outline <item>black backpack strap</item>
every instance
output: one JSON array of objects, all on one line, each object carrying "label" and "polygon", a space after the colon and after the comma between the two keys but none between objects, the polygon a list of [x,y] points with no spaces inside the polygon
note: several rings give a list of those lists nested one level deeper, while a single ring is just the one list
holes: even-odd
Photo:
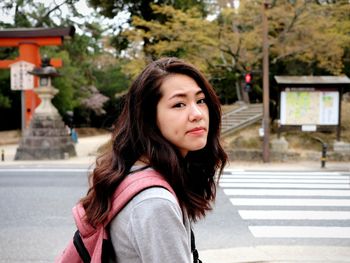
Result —
[{"label": "black backpack strap", "polygon": [[[79,230],[77,230],[74,235],[73,240],[74,245],[83,262],[85,263],[89,263],[91,262],[91,258],[82,240],[80,235]],[[202,263],[202,262],[199,258],[199,254],[196,248],[195,242],[195,238],[192,228],[191,230],[191,251],[193,255],[193,263]],[[114,252],[112,247],[108,247],[108,249],[111,253],[112,250]]]},{"label": "black backpack strap", "polygon": [[199,254],[196,248],[195,242],[195,238],[192,228],[191,231],[191,251],[193,255],[193,262],[196,263],[202,263],[202,262],[199,258]]},{"label": "black backpack strap", "polygon": [[73,239],[73,243],[80,257],[84,263],[89,263],[91,262],[91,258],[90,255],[83,242],[80,235],[79,230],[77,230],[74,235]]}]

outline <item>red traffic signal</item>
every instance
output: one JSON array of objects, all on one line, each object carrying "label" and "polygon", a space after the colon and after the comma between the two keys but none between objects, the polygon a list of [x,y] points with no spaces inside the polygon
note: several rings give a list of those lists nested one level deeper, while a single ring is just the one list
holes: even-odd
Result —
[{"label": "red traffic signal", "polygon": [[252,78],[251,73],[246,73],[245,76],[245,82],[247,83],[251,83]]}]

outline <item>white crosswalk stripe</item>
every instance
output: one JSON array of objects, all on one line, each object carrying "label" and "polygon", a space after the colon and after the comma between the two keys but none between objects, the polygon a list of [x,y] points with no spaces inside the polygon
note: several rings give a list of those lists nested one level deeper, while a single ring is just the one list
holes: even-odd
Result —
[{"label": "white crosswalk stripe", "polygon": [[348,190],[318,190],[310,189],[306,190],[294,189],[293,190],[287,189],[282,190],[278,189],[254,189],[248,188],[244,189],[240,189],[224,188],[225,195],[232,196],[236,195],[241,196],[282,196],[313,196],[336,197],[346,197],[350,196],[350,191]]},{"label": "white crosswalk stripe", "polygon": [[240,216],[244,219],[254,219],[277,220],[350,220],[350,211],[319,211],[315,210],[311,211],[305,210],[239,210]]},{"label": "white crosswalk stripe", "polygon": [[255,237],[261,237],[284,238],[350,238],[350,227],[329,227],[299,226],[250,226],[249,228]]},{"label": "white crosswalk stripe", "polygon": [[224,182],[220,184],[220,186],[225,187],[235,188],[236,187],[249,187],[264,188],[268,187],[269,188],[330,188],[337,189],[350,188],[349,186],[343,183],[344,184],[312,184],[292,183],[242,183],[226,183]]},{"label": "white crosswalk stripe", "polygon": [[334,206],[345,206],[350,207],[350,199],[330,199],[332,200],[326,199],[297,199],[283,198],[279,199],[261,198],[230,198],[231,203],[236,206],[305,206]]},{"label": "white crosswalk stripe", "polygon": [[221,177],[219,185],[229,198],[231,203],[238,211],[240,217],[248,223],[248,227],[253,236],[257,238],[313,238],[350,239],[350,175],[344,173],[328,172],[255,172],[233,171],[225,170],[225,174]]}]

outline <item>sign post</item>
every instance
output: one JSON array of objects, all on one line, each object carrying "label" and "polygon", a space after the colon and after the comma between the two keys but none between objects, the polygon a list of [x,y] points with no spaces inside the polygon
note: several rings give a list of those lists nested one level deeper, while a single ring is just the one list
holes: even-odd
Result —
[{"label": "sign post", "polygon": [[21,93],[21,125],[22,133],[23,133],[26,127],[26,123],[25,118],[26,114],[25,95],[25,90],[32,90],[34,87],[34,76],[28,73],[28,72],[33,70],[35,66],[34,64],[24,61],[19,61],[10,65],[11,77],[11,90],[18,91],[22,92]]}]

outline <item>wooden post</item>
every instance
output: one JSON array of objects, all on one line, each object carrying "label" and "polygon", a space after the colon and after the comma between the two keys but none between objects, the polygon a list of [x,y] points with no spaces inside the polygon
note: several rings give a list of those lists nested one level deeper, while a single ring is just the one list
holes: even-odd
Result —
[{"label": "wooden post", "polygon": [[342,115],[341,117],[342,105],[343,89],[343,87],[342,87],[338,89],[339,91],[339,105],[338,112],[339,110],[338,117],[338,122],[336,136],[336,140],[339,142],[341,138],[341,123]]},{"label": "wooden post", "polygon": [[266,0],[262,3],[262,9],[263,43],[263,128],[264,132],[263,143],[263,162],[269,162],[270,160],[269,137],[270,137],[269,104],[269,68],[268,33],[268,23],[267,18],[266,11],[269,5]]}]

